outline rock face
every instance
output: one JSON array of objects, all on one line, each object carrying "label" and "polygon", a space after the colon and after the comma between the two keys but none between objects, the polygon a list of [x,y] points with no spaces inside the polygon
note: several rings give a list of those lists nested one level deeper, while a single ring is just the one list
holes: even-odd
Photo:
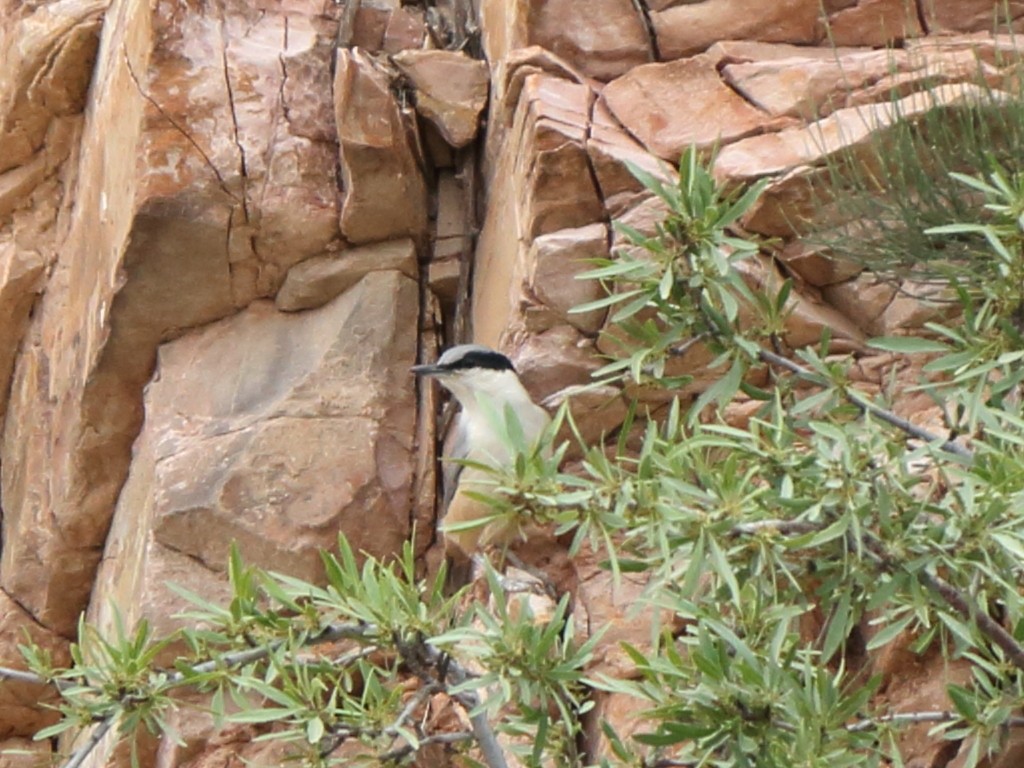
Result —
[{"label": "rock face", "polygon": [[[247,561],[273,564],[273,569],[315,581],[320,571],[319,549],[332,548],[343,534],[356,550],[382,557],[398,549],[409,533],[413,481],[416,405],[407,370],[416,359],[416,325],[408,315],[416,306],[417,282],[396,270],[372,272],[343,294],[318,310],[285,315],[268,302],[257,302],[236,315],[161,346],[156,376],[145,392],[146,424],[138,440],[129,477],[120,495],[97,584],[101,592],[161,627],[167,620],[167,581],[189,584],[219,581],[232,542],[236,542]],[[108,608],[97,601],[93,606],[102,618]]]},{"label": "rock face", "polygon": [[425,234],[427,221],[426,190],[403,115],[391,92],[388,76],[374,60],[356,50],[339,52],[334,83],[341,166],[345,195],[341,215],[341,231],[349,242],[360,243]]},{"label": "rock face", "polygon": [[[857,347],[867,334],[903,332],[930,319],[928,308],[833,252],[813,248],[798,238],[801,223],[821,212],[814,184],[831,153],[865,146],[901,116],[956,109],[980,87],[999,88],[1019,57],[1014,36],[989,34],[996,11],[1022,26],[1024,2],[984,0],[644,0],[502,0],[415,2],[395,0],[186,3],[182,0],[0,0],[0,508],[0,666],[16,666],[23,629],[63,660],[81,612],[107,627],[114,601],[129,622],[146,617],[161,631],[177,627],[171,581],[218,600],[225,592],[222,568],[232,540],[253,563],[318,579],[318,550],[345,534],[355,549],[388,556],[416,529],[416,553],[434,565],[434,392],[416,392],[406,368],[436,346],[472,339],[508,351],[534,395],[557,404],[595,371],[620,337],[602,309],[578,315],[571,308],[602,296],[600,284],[576,279],[594,261],[625,245],[618,223],[649,232],[665,212],[629,171],[633,165],[666,179],[686,147],[718,148],[716,174],[731,185],[767,177],[768,190],[741,225],[778,240],[775,258],[751,261],[746,280],[773,284],[794,277],[785,341],[792,346],[815,343],[826,326],[840,349]],[[613,627],[609,637],[644,637],[648,618],[626,614],[630,592],[609,599],[601,570],[584,557],[573,564],[579,618]],[[15,747],[52,718],[31,686],[1,683],[0,737]],[[607,385],[570,401],[582,433],[593,441],[622,424],[631,392]],[[146,747],[160,764],[217,764],[236,752],[261,755],[248,730],[208,745],[198,736],[185,755],[167,742]],[[706,350],[696,347],[678,366],[693,377],[692,395],[714,380]],[[629,730],[643,725],[629,701],[609,695],[595,709]],[[633,674],[608,640],[599,655],[609,674]],[[606,748],[596,725],[588,738],[596,763]],[[936,744],[922,735],[913,754],[931,759]],[[945,707],[938,682],[927,705]]]}]

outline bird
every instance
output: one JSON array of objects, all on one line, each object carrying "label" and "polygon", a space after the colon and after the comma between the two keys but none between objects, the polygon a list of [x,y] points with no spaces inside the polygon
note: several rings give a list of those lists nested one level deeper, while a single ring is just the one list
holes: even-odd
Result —
[{"label": "bird", "polygon": [[411,370],[416,375],[435,379],[452,394],[460,406],[447,459],[444,488],[444,515],[441,528],[445,542],[445,552],[449,565],[449,586],[454,589],[469,582],[473,556],[487,546],[508,544],[522,534],[521,527],[506,519],[467,529],[451,530],[455,526],[494,515],[493,508],[472,494],[494,494],[494,476],[481,467],[456,463],[462,460],[499,469],[507,467],[515,460],[516,449],[494,420],[510,414],[517,420],[526,444],[532,446],[537,444],[551,420],[547,412],[532,400],[507,356],[488,347],[476,344],[463,344],[446,349],[436,363],[413,366]]}]

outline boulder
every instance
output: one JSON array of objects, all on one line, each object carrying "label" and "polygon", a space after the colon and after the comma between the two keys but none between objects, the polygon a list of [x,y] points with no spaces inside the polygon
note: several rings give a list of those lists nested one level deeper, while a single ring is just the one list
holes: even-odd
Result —
[{"label": "boulder", "polygon": [[392,92],[390,76],[366,54],[356,50],[339,50],[334,83],[336,123],[338,127],[340,159],[344,190],[344,201],[341,211],[341,230],[346,239],[355,244],[423,235],[427,227],[427,196],[425,184],[409,133],[409,128]]},{"label": "boulder", "polygon": [[406,50],[394,56],[393,60],[401,73],[409,80],[416,92],[416,111],[436,126],[443,137],[454,148],[464,147],[476,137],[481,112],[487,104],[489,78],[486,62],[473,59],[460,52],[433,50]]},{"label": "boulder", "polygon": [[708,148],[717,143],[727,143],[760,132],[768,122],[769,116],[744,99],[722,81],[712,60],[704,55],[663,64],[650,64],[638,67],[607,85],[602,91],[601,100],[613,116],[650,152],[672,163],[677,163],[682,152],[691,145]]}]

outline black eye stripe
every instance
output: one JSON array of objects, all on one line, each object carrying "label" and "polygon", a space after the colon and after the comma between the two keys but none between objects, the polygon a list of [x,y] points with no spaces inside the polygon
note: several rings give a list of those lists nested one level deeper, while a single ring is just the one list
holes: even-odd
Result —
[{"label": "black eye stripe", "polygon": [[464,370],[476,368],[500,371],[504,370],[515,371],[514,367],[509,359],[504,355],[494,351],[474,350],[467,353],[457,360],[445,365],[444,368],[451,370]]}]

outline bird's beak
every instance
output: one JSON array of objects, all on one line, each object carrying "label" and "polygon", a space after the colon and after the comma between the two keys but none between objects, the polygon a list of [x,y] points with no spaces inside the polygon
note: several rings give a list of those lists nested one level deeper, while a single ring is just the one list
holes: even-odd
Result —
[{"label": "bird's beak", "polygon": [[413,366],[409,369],[413,374],[423,376],[431,376],[443,373],[447,370],[435,364],[423,364]]}]

